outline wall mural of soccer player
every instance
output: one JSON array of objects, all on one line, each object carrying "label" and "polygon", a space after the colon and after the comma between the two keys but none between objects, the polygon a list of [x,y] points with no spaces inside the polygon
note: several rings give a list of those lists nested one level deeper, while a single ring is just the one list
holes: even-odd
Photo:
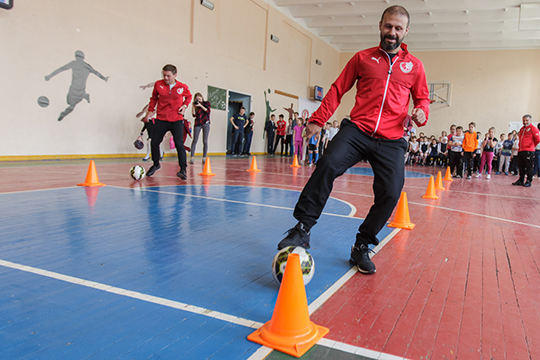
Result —
[{"label": "wall mural of soccer player", "polygon": [[[267,93],[265,89],[264,94],[266,107],[266,111],[265,126],[266,126],[267,122],[270,121],[270,117],[272,112],[276,111],[276,109],[272,109],[270,105],[269,101],[267,98]],[[263,127],[263,139],[265,138],[265,134],[266,132],[264,129],[265,127]],[[270,94],[271,89],[268,89],[268,94]]]},{"label": "wall mural of soccer player", "polygon": [[75,106],[84,99],[90,104],[90,98],[88,93],[86,93],[86,82],[88,77],[91,73],[95,75],[106,82],[108,81],[109,77],[105,77],[97,71],[89,64],[84,61],[84,53],[78,49],[75,53],[75,60],[57,69],[50,74],[44,77],[47,82],[54,76],[61,72],[72,69],[72,80],[66,99],[69,106],[60,114],[58,121],[60,121],[74,110]]}]

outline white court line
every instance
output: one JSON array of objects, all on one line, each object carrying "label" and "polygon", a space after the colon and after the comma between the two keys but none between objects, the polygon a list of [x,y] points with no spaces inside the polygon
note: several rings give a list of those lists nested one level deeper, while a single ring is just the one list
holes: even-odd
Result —
[{"label": "white court line", "polygon": [[6,194],[10,194],[27,193],[43,191],[61,190],[66,189],[79,188],[79,186],[75,186],[77,185],[68,187],[50,188],[44,189],[24,190],[18,191],[4,192],[0,192],[0,196]]},{"label": "white court line", "polygon": [[[190,197],[212,200],[216,201],[233,203],[264,207],[271,208],[287,210],[294,210],[294,208],[286,207],[256,203],[234,200],[204,196],[200,195],[186,194],[165,191],[159,190],[155,190],[147,188],[138,188],[142,191],[158,193],[172,195]],[[351,207],[351,212],[347,215],[335,214],[323,212],[320,214],[327,215],[337,217],[354,218],[353,216],[356,212],[356,207],[349,203],[340,199],[334,199],[345,203]],[[133,190],[130,188],[120,187],[116,186],[110,186],[113,187],[128,190]],[[284,190],[293,191],[295,190],[282,189],[278,190]],[[360,220],[364,219],[358,218]]]},{"label": "white court line", "polygon": [[199,307],[179,302],[137,292],[99,283],[54,272],[15,263],[3,260],[0,260],[0,266],[6,267],[39,275],[99,290],[148,302],[173,308],[213,318],[243,326],[255,329],[260,328],[263,324],[258,322]]}]

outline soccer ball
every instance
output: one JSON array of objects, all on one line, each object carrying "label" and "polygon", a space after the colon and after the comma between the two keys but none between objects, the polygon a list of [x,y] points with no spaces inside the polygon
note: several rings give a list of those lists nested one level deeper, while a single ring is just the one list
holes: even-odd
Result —
[{"label": "soccer ball", "polygon": [[136,165],[130,169],[130,174],[133,179],[138,181],[144,178],[146,173],[144,168],[142,166]]},{"label": "soccer ball", "polygon": [[275,281],[279,284],[281,283],[289,254],[293,253],[299,255],[302,273],[303,277],[304,285],[306,285],[310,282],[313,277],[315,270],[315,263],[313,257],[302,247],[289,246],[279,251],[275,256],[272,263],[272,274]]}]

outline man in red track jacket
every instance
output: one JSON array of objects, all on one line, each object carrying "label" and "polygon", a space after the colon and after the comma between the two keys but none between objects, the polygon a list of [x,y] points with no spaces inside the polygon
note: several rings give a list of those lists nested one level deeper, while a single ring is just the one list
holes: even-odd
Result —
[{"label": "man in red track jacket", "polygon": [[159,147],[165,134],[169,131],[172,133],[177,151],[180,170],[176,175],[183,180],[187,180],[186,169],[186,153],[183,145],[184,119],[184,111],[191,102],[192,96],[187,85],[176,81],[177,69],[174,65],[169,64],[164,66],[162,70],[163,80],[160,80],[155,83],[145,119],[147,122],[154,114],[157,106],[157,113],[155,120],[154,128],[151,139],[151,148],[153,165],[148,169],[147,176],[151,176],[161,167],[159,163],[160,157]]},{"label": "man in red track jacket", "polygon": [[367,274],[375,273],[376,269],[369,256],[369,244],[378,245],[377,234],[386,223],[399,199],[404,182],[404,156],[408,143],[403,137],[404,121],[408,114],[410,95],[414,102],[411,118],[419,126],[425,125],[429,112],[429,93],[423,64],[409,53],[406,44],[401,44],[409,29],[409,15],[406,9],[397,5],[386,8],[379,24],[381,42],[379,46],[361,51],[354,55],[332,86],[305,129],[307,138],[318,132],[335,111],[345,93],[356,84],[355,104],[350,114],[351,120],[343,120],[340,130],[330,143],[299,198],[294,211],[294,216],[299,222],[278,245],[278,250],[287,246],[302,246],[309,249],[310,229],[316,223],[332,190],[334,179],[364,158],[370,162],[374,175],[374,187],[375,201],[356,235],[356,241],[352,249],[350,262],[356,266],[360,272]]},{"label": "man in red track jacket", "polygon": [[[521,185],[527,187],[531,187],[533,176],[533,162],[535,154],[535,148],[540,142],[540,131],[531,123],[532,119],[532,115],[524,115],[522,118],[523,126],[519,132],[519,151],[517,156],[519,172],[519,179],[511,185]],[[525,175],[527,175],[527,180],[525,183]]]}]

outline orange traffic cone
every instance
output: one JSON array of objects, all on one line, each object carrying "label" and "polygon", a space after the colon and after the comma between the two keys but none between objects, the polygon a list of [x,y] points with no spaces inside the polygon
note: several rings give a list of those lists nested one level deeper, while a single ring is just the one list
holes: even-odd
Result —
[{"label": "orange traffic cone", "polygon": [[289,166],[293,168],[297,168],[302,167],[299,164],[297,155],[295,155],[293,159],[293,164]]},{"label": "orange traffic cone", "polygon": [[436,195],[434,181],[433,176],[430,176],[430,180],[426,191],[425,195],[422,196],[422,198],[433,199],[438,199],[438,196]]},{"label": "orange traffic cone", "polygon": [[445,175],[446,176],[442,179],[445,181],[451,181],[449,182],[453,181],[451,174],[450,168],[448,165]]},{"label": "orange traffic cone", "polygon": [[247,170],[245,171],[254,172],[259,172],[262,171],[258,169],[257,166],[256,158],[257,157],[253,156],[250,168]]},{"label": "orange traffic cone", "polygon": [[410,222],[410,218],[408,205],[407,196],[405,192],[401,192],[401,195],[397,207],[396,213],[393,221],[388,224],[389,227],[399,228],[412,230],[416,225]]},{"label": "orange traffic cone", "polygon": [[299,254],[290,254],[286,266],[273,314],[271,320],[266,323],[260,328],[248,336],[248,340],[280,351],[295,357],[300,357],[304,354],[319,340],[329,332],[329,329],[315,324],[310,321],[307,300],[300,263]]},{"label": "orange traffic cone", "polygon": [[99,181],[95,165],[95,162],[91,159],[88,169],[85,181],[86,182],[77,184],[79,186],[86,186],[90,187],[101,186],[107,186],[104,184],[99,182]]},{"label": "orange traffic cone", "polygon": [[212,173],[211,168],[210,161],[209,157],[207,157],[204,165],[203,172],[198,174],[198,175],[203,176],[214,176],[217,174]]},{"label": "orange traffic cone", "polygon": [[443,185],[441,172],[439,171],[436,178],[435,185],[435,189],[438,190],[445,190],[444,186]]}]

